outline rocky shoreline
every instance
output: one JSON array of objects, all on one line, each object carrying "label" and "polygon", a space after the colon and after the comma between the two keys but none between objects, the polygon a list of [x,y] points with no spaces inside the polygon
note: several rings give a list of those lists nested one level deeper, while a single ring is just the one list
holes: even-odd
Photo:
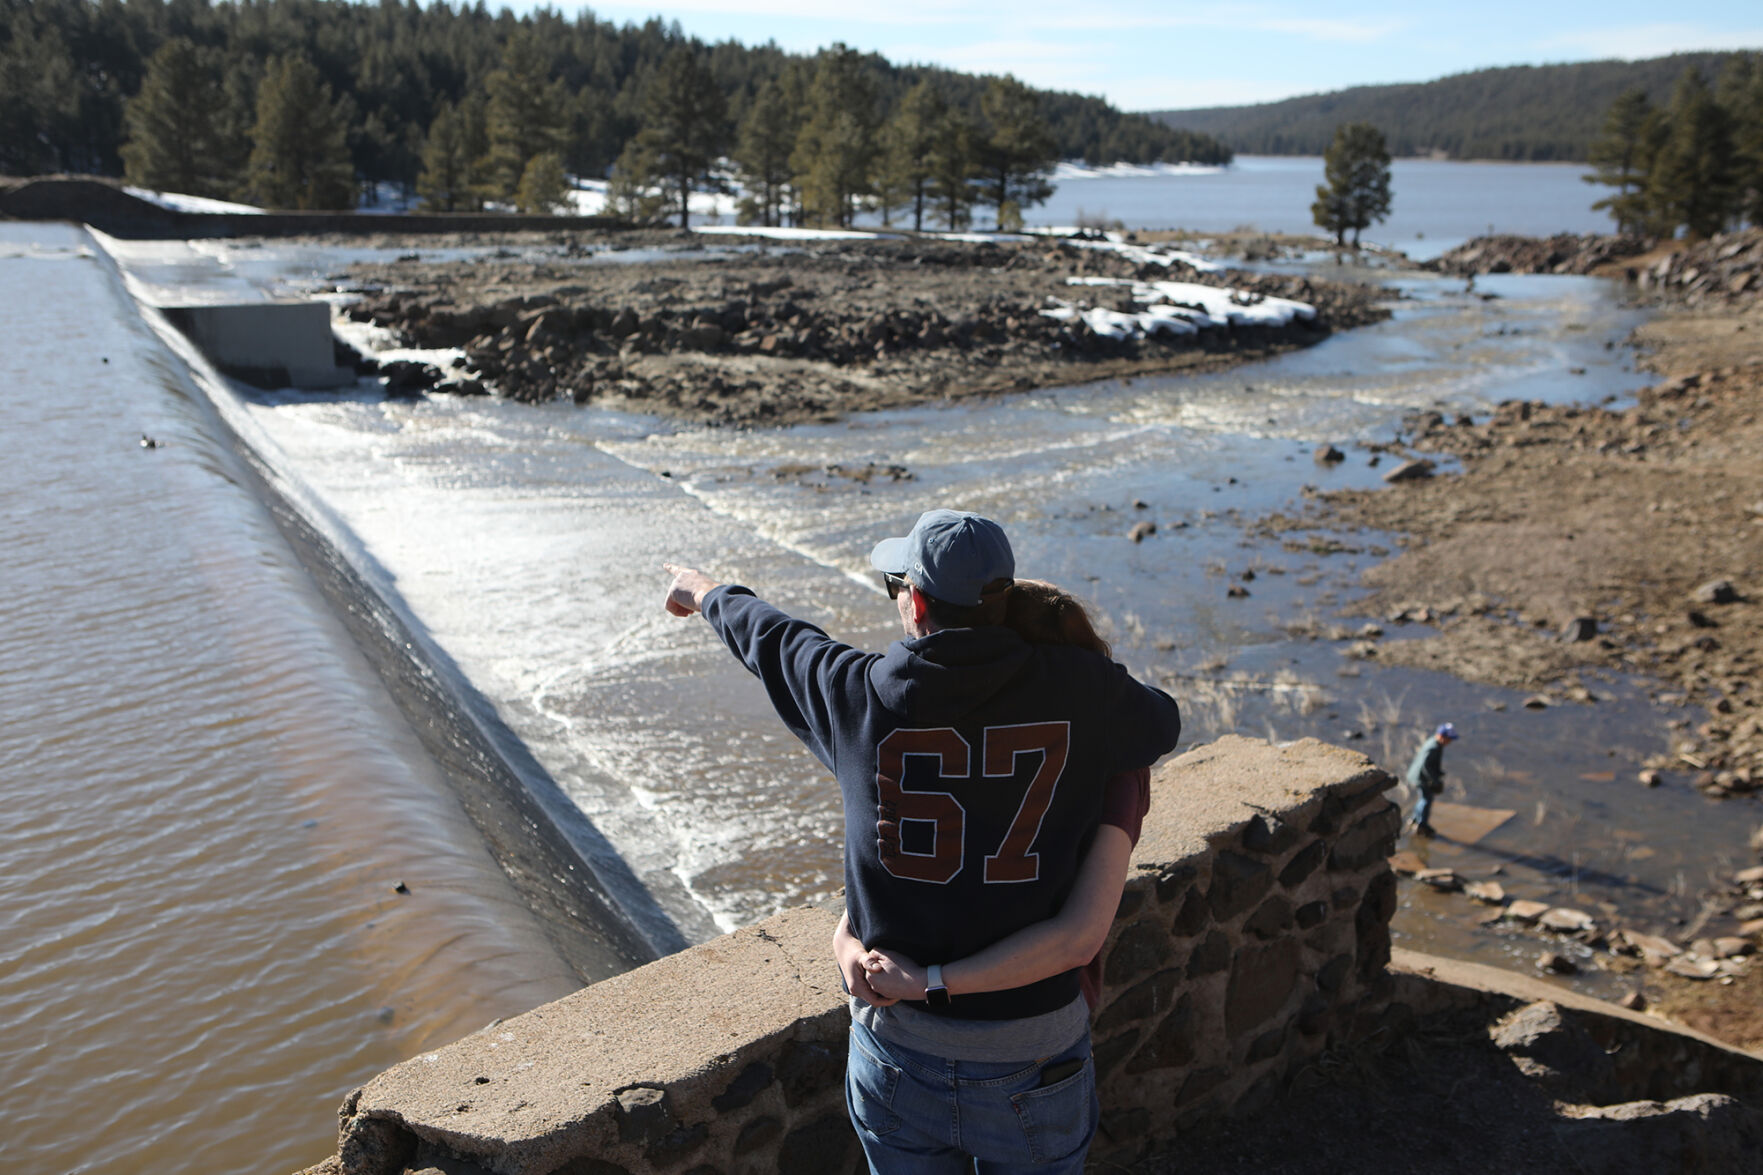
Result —
[{"label": "rocky shoreline", "polygon": [[1563,234],[1542,238],[1498,234],[1475,238],[1422,265],[1425,269],[1460,277],[1508,273],[1586,275],[1623,263],[1650,250],[1656,243],[1647,238],[1602,234]]},{"label": "rocky shoreline", "polygon": [[[1419,639],[1382,642],[1380,624],[1363,629],[1353,655],[1446,672],[1467,680],[1531,691],[1526,706],[1595,705],[1600,686],[1587,674],[1610,670],[1656,680],[1656,700],[1678,709],[1669,751],[1645,763],[1630,787],[1681,779],[1710,797],[1744,804],[1763,784],[1763,536],[1763,404],[1763,233],[1752,231],[1609,263],[1605,241],[1549,264],[1622,274],[1632,295],[1663,309],[1632,338],[1642,366],[1659,376],[1628,405],[1577,406],[1508,400],[1487,416],[1416,415],[1383,449],[1408,460],[1383,490],[1315,493],[1300,511],[1261,521],[1259,531],[1303,542],[1303,534],[1366,528],[1395,533],[1400,551],[1363,573],[1371,597],[1357,606],[1392,627],[1421,621],[1437,631]],[[1763,939],[1763,868],[1731,868],[1701,895],[1701,912],[1667,939],[1571,910],[1543,910],[1507,900],[1494,881],[1431,868],[1399,853],[1397,866],[1421,884],[1454,891],[1496,908],[1481,918],[1527,926],[1546,946],[1553,937],[1577,940],[1604,970],[1644,969],[1662,1012],[1747,1048],[1763,1045],[1763,968],[1748,965]],[[1501,252],[1474,241],[1464,250],[1489,265],[1523,255],[1541,261],[1557,253],[1559,239]],[[1568,969],[1564,954],[1545,948],[1538,965]],[[1750,840],[1763,854],[1763,827]],[[1756,821],[1748,807],[1731,818]]]},{"label": "rocky shoreline", "polygon": [[1303,514],[1266,519],[1267,532],[1365,527],[1398,532],[1404,552],[1365,573],[1374,593],[1366,605],[1394,624],[1423,619],[1438,625],[1439,635],[1365,649],[1382,660],[1444,670],[1473,681],[1539,691],[1545,704],[1590,700],[1580,672],[1594,667],[1643,674],[1670,683],[1679,702],[1706,710],[1709,720],[1682,730],[1671,755],[1648,768],[1691,768],[1702,789],[1717,796],[1763,789],[1763,692],[1754,685],[1763,657],[1763,471],[1754,457],[1763,438],[1763,356],[1699,370],[1705,346],[1660,335],[1763,331],[1763,317],[1755,308],[1740,318],[1675,318],[1640,334],[1657,345],[1648,361],[1671,374],[1621,411],[1508,400],[1485,419],[1422,414],[1392,448],[1409,458],[1453,457],[1461,473],[1409,478],[1389,491],[1343,491],[1317,495]]},{"label": "rocky shoreline", "polygon": [[1598,275],[1625,278],[1632,298],[1652,304],[1682,307],[1741,307],[1752,303],[1763,289],[1763,229],[1753,228],[1694,243],[1630,236],[1599,234],[1560,234],[1546,239],[1501,235],[1476,238],[1428,263],[1423,267],[1463,278],[1502,273]]},{"label": "rocky shoreline", "polygon": [[[1207,370],[1261,359],[1388,316],[1384,290],[1355,283],[1197,268],[1191,255],[1159,247],[1109,248],[1095,241],[1044,239],[969,242],[923,238],[711,245],[675,234],[624,235],[612,240],[573,239],[542,260],[508,257],[427,263],[416,253],[393,263],[352,266],[344,282],[360,299],[344,308],[348,317],[392,330],[412,347],[464,349],[466,379],[427,372],[426,381],[444,391],[498,394],[529,402],[565,398],[719,424],[775,425],[933,400],[1181,370]],[[1199,300],[1196,285],[1232,290],[1227,309]],[[1283,319],[1265,313],[1282,299],[1303,304]],[[640,264],[621,264],[619,254],[641,248]],[[423,383],[404,370],[401,386]]]}]

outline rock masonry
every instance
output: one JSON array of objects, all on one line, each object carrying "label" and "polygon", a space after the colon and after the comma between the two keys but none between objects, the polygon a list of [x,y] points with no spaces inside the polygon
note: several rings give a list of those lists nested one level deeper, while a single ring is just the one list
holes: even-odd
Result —
[{"label": "rock masonry", "polygon": [[[1187,753],[1156,772],[1151,810],[1104,959],[1104,992],[1095,1020],[1096,1064],[1104,1117],[1092,1154],[1122,1163],[1167,1143],[1182,1125],[1206,1115],[1249,1113],[1275,1098],[1294,1069],[1373,1020],[1385,992],[1396,884],[1386,860],[1399,827],[1399,810],[1383,795],[1393,780],[1363,756],[1311,740],[1280,746],[1232,736]],[[349,1096],[342,1108],[338,1154],[312,1172],[493,1171],[510,1175],[635,1175],[650,1171],[844,1173],[860,1160],[841,1094],[848,1013],[829,946],[838,909],[804,907],[617,977],[389,1069]]]}]

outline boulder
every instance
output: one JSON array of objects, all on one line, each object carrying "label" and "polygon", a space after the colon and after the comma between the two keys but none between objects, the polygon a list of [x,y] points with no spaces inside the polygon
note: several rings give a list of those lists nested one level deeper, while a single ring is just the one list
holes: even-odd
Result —
[{"label": "boulder", "polygon": [[1737,602],[1740,597],[1731,581],[1726,579],[1715,579],[1698,586],[1693,593],[1693,598],[1699,603],[1722,605]]},{"label": "boulder", "polygon": [[1424,868],[1414,872],[1415,879],[1436,889],[1444,891],[1456,891],[1462,887],[1462,883],[1453,870],[1446,868]]},{"label": "boulder", "polygon": [[1682,949],[1668,939],[1630,929],[1624,929],[1617,932],[1616,939],[1618,943],[1639,954],[1650,964],[1659,966],[1682,953]]},{"label": "boulder", "polygon": [[[1601,1089],[1608,1084],[1613,1066],[1608,1054],[1575,1018],[1566,1015],[1556,1003],[1544,999],[1508,1013],[1489,1030],[1489,1038],[1495,1046],[1510,1056],[1519,1069],[1557,1097],[1570,1097]],[[1538,961],[1540,967],[1546,960],[1562,958],[1557,955],[1546,955]]]},{"label": "boulder", "polygon": [[1345,453],[1332,444],[1324,444],[1316,448],[1313,455],[1315,463],[1319,465],[1332,465],[1345,460]]},{"label": "boulder", "polygon": [[1608,1175],[1668,1175],[1755,1169],[1757,1155],[1763,1150],[1763,1115],[1725,1094],[1703,1093],[1666,1102],[1642,1101],[1606,1106],[1571,1106],[1554,1128],[1555,1137],[1577,1170],[1602,1172]]},{"label": "boulder", "polygon": [[1560,636],[1563,641],[1574,643],[1589,641],[1597,636],[1598,629],[1596,620],[1590,617],[1580,616],[1568,620],[1561,630]]},{"label": "boulder", "polygon": [[1550,973],[1567,975],[1576,974],[1579,969],[1576,963],[1566,956],[1553,952],[1544,952],[1537,960],[1536,964],[1539,969]]},{"label": "boulder", "polygon": [[607,331],[612,337],[621,339],[626,338],[636,333],[640,325],[640,320],[634,309],[628,306],[621,309],[612,319]]},{"label": "boulder", "polygon": [[1408,876],[1413,876],[1422,871],[1425,867],[1419,856],[1411,851],[1404,850],[1391,855],[1388,859],[1391,869],[1399,875]]},{"label": "boulder", "polygon": [[1432,477],[1437,465],[1429,459],[1417,458],[1406,461],[1382,475],[1383,481],[1391,484],[1403,482],[1428,479]]},{"label": "boulder", "polygon": [[1664,965],[1664,970],[1682,977],[1695,980],[1708,980],[1716,977],[1722,972],[1719,964],[1713,960],[1686,953],[1670,959]]},{"label": "boulder", "polygon": [[442,378],[442,372],[434,365],[408,360],[402,360],[383,364],[379,373],[384,377],[387,396],[393,398],[418,398],[426,391],[435,388]]},{"label": "boulder", "polygon": [[1595,920],[1588,914],[1577,909],[1556,907],[1548,910],[1537,919],[1538,924],[1547,929],[1561,933],[1576,933],[1593,929],[1596,925]]},{"label": "boulder", "polygon": [[1499,906],[1505,904],[1506,898],[1503,888],[1499,883],[1490,881],[1479,881],[1466,884],[1463,891],[1472,899],[1485,904]]}]

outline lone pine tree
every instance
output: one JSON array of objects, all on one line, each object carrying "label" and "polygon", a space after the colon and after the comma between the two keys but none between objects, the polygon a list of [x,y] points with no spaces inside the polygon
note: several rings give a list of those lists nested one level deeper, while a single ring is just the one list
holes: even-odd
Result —
[{"label": "lone pine tree", "polygon": [[1340,125],[1325,155],[1325,183],[1317,187],[1312,210],[1314,223],[1335,234],[1337,245],[1346,246],[1345,233],[1353,231],[1352,247],[1358,248],[1361,230],[1387,218],[1391,206],[1390,159],[1383,134],[1370,123],[1359,122]]}]

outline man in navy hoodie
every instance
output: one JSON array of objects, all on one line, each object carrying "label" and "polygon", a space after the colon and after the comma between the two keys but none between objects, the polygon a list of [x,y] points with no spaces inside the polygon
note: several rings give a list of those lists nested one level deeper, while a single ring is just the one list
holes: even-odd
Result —
[{"label": "man in navy hoodie", "polygon": [[999,524],[974,514],[933,509],[906,536],[880,542],[871,558],[899,612],[905,637],[881,654],[862,652],[765,603],[749,591],[671,564],[667,611],[683,617],[700,611],[736,656],[759,677],[782,721],[837,777],[844,807],[846,908],[853,933],[868,946],[932,961],[925,1001],[876,1006],[855,997],[845,1096],[872,1172],[1080,1171],[1098,1118],[1087,1011],[1074,970],[1003,991],[948,996],[939,968],[1060,911],[1097,826],[1106,780],[1118,772],[1148,765],[1174,748],[1181,728],[1177,706],[1166,693],[1135,681],[1122,666],[1086,649],[1029,643],[1001,623],[1015,568],[1010,544]]}]

